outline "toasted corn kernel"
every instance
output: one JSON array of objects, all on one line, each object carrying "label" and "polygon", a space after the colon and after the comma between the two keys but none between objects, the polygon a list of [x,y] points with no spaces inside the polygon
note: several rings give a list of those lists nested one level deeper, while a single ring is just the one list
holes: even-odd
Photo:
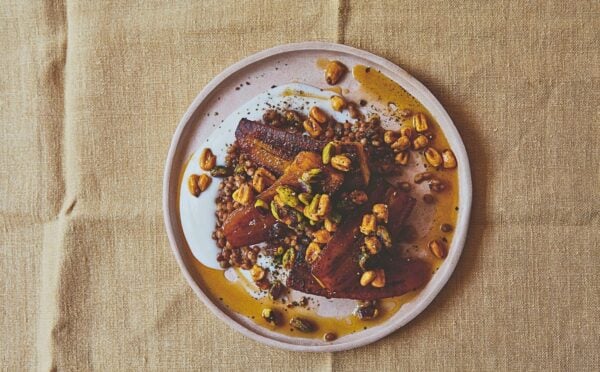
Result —
[{"label": "toasted corn kernel", "polygon": [[427,147],[429,143],[428,138],[423,135],[418,135],[413,141],[413,146],[414,150],[418,150]]},{"label": "toasted corn kernel", "polygon": [[374,215],[370,214],[365,214],[363,217],[362,222],[360,228],[361,233],[365,234],[363,235],[368,235],[375,232],[377,224],[376,223],[376,218]]},{"label": "toasted corn kernel", "polygon": [[425,157],[427,161],[431,166],[435,167],[439,167],[442,163],[442,157],[439,152],[432,147],[428,147],[424,152]]},{"label": "toasted corn kernel", "polygon": [[334,142],[330,142],[323,148],[322,157],[322,161],[325,165],[329,164],[332,157],[336,155],[336,145]]},{"label": "toasted corn kernel", "polygon": [[243,184],[232,194],[232,198],[237,202],[243,205],[246,205],[253,200],[254,194],[251,187],[247,184],[245,184],[247,183]]},{"label": "toasted corn kernel", "polygon": [[387,223],[388,221],[388,205],[386,204],[380,204],[382,203],[373,205],[372,209],[373,213],[377,219],[378,220],[384,222],[382,223]]},{"label": "toasted corn kernel", "polygon": [[277,196],[278,194],[280,200],[284,204],[293,208],[294,208],[299,205],[299,201],[294,190],[287,186],[279,186],[276,188]]},{"label": "toasted corn kernel", "polygon": [[273,174],[264,168],[261,167],[256,170],[253,176],[252,183],[253,187],[257,192],[261,192],[272,185],[275,182],[276,178]]},{"label": "toasted corn kernel", "polygon": [[319,136],[322,132],[322,129],[320,125],[314,119],[310,118],[303,122],[303,126],[306,131],[311,137],[315,138]]},{"label": "toasted corn kernel", "polygon": [[316,214],[320,217],[325,217],[331,210],[331,203],[329,195],[325,194],[322,194],[320,198]]},{"label": "toasted corn kernel", "polygon": [[330,61],[327,65],[325,69],[325,78],[326,82],[330,85],[335,85],[343,76],[347,72],[347,67],[339,61]]},{"label": "toasted corn kernel", "polygon": [[429,129],[427,121],[427,118],[424,113],[417,113],[417,114],[413,116],[413,125],[415,129],[418,133],[421,133],[426,131]]},{"label": "toasted corn kernel", "polygon": [[370,283],[373,287],[378,288],[382,288],[384,287],[386,283],[385,272],[383,269],[376,269],[375,272],[375,277]]},{"label": "toasted corn kernel", "polygon": [[364,240],[366,249],[367,250],[369,254],[374,255],[378,253],[381,249],[381,243],[376,236],[369,236],[364,238],[366,239]]},{"label": "toasted corn kernel", "polygon": [[336,155],[331,158],[331,165],[336,169],[344,172],[348,172],[351,168],[351,162],[350,158],[345,155]]},{"label": "toasted corn kernel", "polygon": [[423,181],[432,179],[433,177],[433,173],[429,172],[422,172],[420,173],[419,173],[414,176],[414,182],[418,184],[423,182]]},{"label": "toasted corn kernel", "polygon": [[324,222],[324,228],[329,232],[335,232],[337,229],[337,224],[330,219],[328,217]]},{"label": "toasted corn kernel", "polygon": [[410,139],[409,137],[405,136],[401,136],[395,142],[391,144],[391,148],[395,151],[397,152],[402,151],[409,149],[411,144]]},{"label": "toasted corn kernel", "polygon": [[396,164],[403,165],[407,165],[410,159],[410,152],[408,151],[402,151],[397,154],[394,159]]},{"label": "toasted corn kernel", "polygon": [[361,275],[360,282],[361,286],[363,286],[363,287],[368,285],[376,278],[376,274],[374,270],[368,270],[370,271],[366,271]]},{"label": "toasted corn kernel", "polygon": [[264,278],[266,273],[265,274],[265,270],[261,267],[255,264],[256,265],[253,265],[250,271],[252,279],[255,281],[258,281]]},{"label": "toasted corn kernel", "polygon": [[308,246],[305,253],[305,261],[309,263],[310,264],[314,263],[318,258],[320,254],[321,250],[320,245],[315,242],[311,242]]},{"label": "toasted corn kernel", "polygon": [[398,133],[397,133],[393,131],[389,130],[384,132],[384,142],[387,144],[391,144],[393,143],[399,138]]},{"label": "toasted corn kernel", "polygon": [[376,235],[383,244],[388,249],[392,247],[392,240],[391,235],[385,226],[383,226],[379,225],[378,227],[377,225],[377,230]]},{"label": "toasted corn kernel", "polygon": [[442,151],[443,165],[444,168],[449,169],[456,168],[457,164],[456,158],[454,154],[451,149],[447,149]]},{"label": "toasted corn kernel", "polygon": [[341,112],[344,108],[346,104],[346,102],[344,98],[340,96],[334,95],[335,96],[331,96],[330,101],[332,109],[338,112]]},{"label": "toasted corn kernel", "polygon": [[363,116],[358,106],[355,102],[348,102],[347,104],[347,108],[349,115],[352,119],[357,119],[362,117]]},{"label": "toasted corn kernel", "polygon": [[278,314],[276,311],[269,308],[264,308],[261,313],[262,318],[266,320],[269,323],[274,325],[278,325],[280,323]]},{"label": "toasted corn kernel", "polygon": [[193,174],[189,176],[188,181],[188,187],[189,191],[193,196],[197,197],[199,196],[201,192],[198,182],[200,176],[196,174]]},{"label": "toasted corn kernel", "polygon": [[411,139],[414,137],[415,133],[412,127],[405,126],[400,129],[401,136],[405,136]]},{"label": "toasted corn kernel", "polygon": [[203,174],[199,176],[198,182],[198,186],[201,192],[205,191],[210,185],[212,181],[212,178],[206,174]]},{"label": "toasted corn kernel", "polygon": [[325,244],[328,243],[332,236],[331,235],[329,231],[325,229],[321,229],[321,230],[316,231],[313,235],[314,242],[321,244]]},{"label": "toasted corn kernel", "polygon": [[216,157],[213,153],[210,148],[204,148],[201,153],[199,159],[199,164],[202,170],[209,171],[211,170],[215,167],[216,163]]},{"label": "toasted corn kernel", "polygon": [[442,259],[446,257],[447,256],[447,252],[444,244],[439,240],[433,240],[428,243],[429,248],[434,256],[440,259]]},{"label": "toasted corn kernel", "polygon": [[327,114],[323,111],[323,110],[316,106],[314,106],[310,109],[309,113],[309,117],[311,118],[315,121],[320,124],[325,124],[328,120]]}]

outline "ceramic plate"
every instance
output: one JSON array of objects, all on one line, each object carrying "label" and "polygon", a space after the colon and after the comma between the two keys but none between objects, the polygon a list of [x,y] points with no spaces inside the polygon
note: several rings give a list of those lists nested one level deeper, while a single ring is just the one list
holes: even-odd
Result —
[{"label": "ceramic plate", "polygon": [[[248,337],[271,346],[297,351],[340,351],[362,346],[382,338],[406,324],[423,311],[447,282],[459,259],[466,236],[471,205],[471,177],[467,155],[461,138],[451,119],[436,98],[419,82],[405,71],[387,60],[364,51],[338,44],[310,42],[278,46],[250,56],[228,68],[213,79],[198,95],[180,121],[172,140],[165,166],[163,198],[164,218],[171,247],[185,277],[197,295],[214,314],[234,329]],[[275,87],[292,83],[324,87],[323,70],[317,67],[317,60],[339,60],[348,66],[363,65],[376,69],[397,83],[424,106],[435,119],[443,132],[458,161],[458,214],[454,233],[447,257],[424,288],[410,301],[384,322],[361,332],[349,334],[333,342],[288,336],[274,332],[230,310],[207,291],[206,281],[197,268],[198,263],[195,257],[202,253],[199,247],[202,243],[187,241],[183,229],[193,221],[203,221],[206,237],[201,238],[209,241],[214,222],[214,210],[199,208],[189,214],[181,214],[178,194],[187,163],[208,140],[212,145],[230,143],[234,140],[231,128],[227,126],[226,118],[235,116],[237,111],[257,95]],[[214,201],[215,190],[209,200]]]}]

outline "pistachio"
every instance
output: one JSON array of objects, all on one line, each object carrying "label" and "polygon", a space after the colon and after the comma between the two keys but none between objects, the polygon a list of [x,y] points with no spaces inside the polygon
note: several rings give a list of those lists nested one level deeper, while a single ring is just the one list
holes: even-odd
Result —
[{"label": "pistachio", "polygon": [[233,173],[236,175],[246,175],[246,169],[244,165],[245,164],[239,163],[234,169]]},{"label": "pistachio", "polygon": [[278,280],[274,280],[270,288],[268,293],[268,297],[273,301],[279,299],[283,294],[285,290],[285,286]]},{"label": "pistachio", "polygon": [[303,211],[305,216],[310,220],[314,221],[318,221],[318,218],[317,214],[319,203],[321,196],[320,194],[316,194],[312,199],[309,205],[305,206],[304,210]]},{"label": "pistachio", "polygon": [[354,204],[361,205],[368,201],[368,195],[362,190],[353,190],[349,195],[350,199]]},{"label": "pistachio", "polygon": [[442,151],[443,165],[444,168],[449,169],[456,168],[457,164],[456,158],[454,154],[451,149],[447,149]]},{"label": "pistachio", "polygon": [[378,224],[376,232],[376,235],[383,244],[388,249],[392,247],[392,240],[391,235],[385,226],[379,225]]},{"label": "pistachio", "polygon": [[300,125],[303,120],[303,116],[296,111],[292,110],[285,110],[283,114],[284,119],[289,125],[296,126]]},{"label": "pistachio", "polygon": [[310,264],[314,263],[318,258],[320,254],[321,250],[321,247],[315,242],[311,242],[308,246],[305,253],[305,261],[309,263]]},{"label": "pistachio", "polygon": [[278,313],[274,310],[269,308],[264,308],[261,313],[262,318],[266,320],[269,323],[274,325],[278,325],[280,322],[280,317]]},{"label": "pistachio", "polygon": [[343,97],[336,95],[332,96],[331,95],[330,101],[332,109],[338,112],[341,112],[344,108],[346,104],[346,102]]},{"label": "pistachio", "polygon": [[232,172],[230,168],[223,166],[215,166],[210,172],[211,176],[219,178],[230,176]]},{"label": "pistachio", "polygon": [[410,157],[410,153],[407,151],[401,151],[396,155],[394,159],[396,164],[403,165],[407,165],[409,161]]},{"label": "pistachio", "polygon": [[439,167],[442,163],[442,157],[439,152],[432,147],[428,147],[424,152],[425,157],[427,161],[431,166],[435,167]]},{"label": "pistachio", "polygon": [[331,165],[336,169],[344,172],[348,172],[351,168],[351,163],[352,165],[350,158],[345,155],[336,155],[331,158]]},{"label": "pistachio", "polygon": [[307,333],[313,332],[316,328],[314,324],[308,320],[303,318],[298,317],[294,317],[290,319],[289,324],[294,328],[302,332]]},{"label": "pistachio", "polygon": [[276,189],[277,194],[282,202],[286,205],[291,207],[294,208],[298,205],[299,201],[297,197],[296,193],[294,190],[287,186],[278,186]]},{"label": "pistachio", "polygon": [[414,150],[418,150],[426,147],[429,143],[428,138],[423,135],[418,135],[413,141],[413,148]]},{"label": "pistachio", "polygon": [[426,132],[429,129],[427,121],[427,118],[424,113],[418,113],[413,116],[413,125],[415,129],[418,133]]},{"label": "pistachio", "polygon": [[198,180],[198,186],[201,192],[205,191],[210,185],[212,181],[212,178],[206,174],[201,174]]},{"label": "pistachio", "polygon": [[188,189],[191,194],[196,197],[200,196],[201,191],[198,184],[199,176],[200,175],[194,174],[193,174],[189,176],[188,181]]},{"label": "pistachio", "polygon": [[334,142],[330,142],[323,148],[322,157],[322,161],[325,165],[329,164],[332,157],[336,155],[336,145]]},{"label": "pistachio", "polygon": [[319,123],[314,120],[315,119],[309,118],[303,122],[303,127],[306,131],[312,138],[316,138],[317,137],[322,133],[322,129]]},{"label": "pistachio", "polygon": [[330,219],[331,218],[326,218],[324,222],[324,228],[329,232],[335,232],[337,229],[337,224]]},{"label": "pistachio", "polygon": [[269,209],[269,205],[264,201],[260,199],[257,199],[254,204],[254,207],[261,210],[267,210]]},{"label": "pistachio", "polygon": [[381,242],[374,236],[369,236],[364,238],[366,239],[364,240],[366,249],[369,254],[374,255],[378,254],[381,249]]},{"label": "pistachio", "polygon": [[360,285],[364,287],[368,285],[376,278],[376,274],[374,270],[367,270],[369,271],[365,271],[361,276],[360,281]]},{"label": "pistachio", "polygon": [[313,188],[311,184],[307,182],[306,182],[300,178],[299,177],[298,181],[301,186],[301,191],[305,193],[309,193],[309,194],[313,192]]},{"label": "pistachio", "polygon": [[326,82],[330,85],[335,85],[343,76],[347,72],[347,67],[339,61],[334,60],[329,62],[326,66],[325,71],[325,78]]},{"label": "pistachio", "polygon": [[324,216],[328,215],[331,210],[331,203],[329,195],[325,194],[323,194],[319,199],[318,207],[316,212],[317,216],[322,217],[326,217]]},{"label": "pistachio", "polygon": [[251,275],[253,280],[256,281],[262,280],[265,276],[266,274],[265,270],[261,267],[255,264],[256,265],[253,265],[250,271]]},{"label": "pistachio", "polygon": [[325,124],[328,120],[327,114],[321,109],[316,106],[314,106],[310,109],[309,113],[309,117],[313,119],[315,121],[320,124]]},{"label": "pistachio", "polygon": [[288,248],[284,255],[283,254],[282,263],[283,267],[287,269],[291,269],[292,265],[293,265],[295,260],[296,254],[295,250],[292,248]]},{"label": "pistachio", "polygon": [[367,271],[369,269],[369,265],[371,257],[372,256],[366,253],[362,253],[359,258],[359,266],[363,271]]},{"label": "pistachio", "polygon": [[433,178],[433,174],[430,172],[423,172],[416,174],[414,177],[414,182],[418,184],[421,183],[426,180],[429,180]]},{"label": "pistachio", "polygon": [[383,269],[376,269],[375,272],[375,277],[370,283],[373,287],[378,288],[382,288],[384,287],[386,283],[385,272]]},{"label": "pistachio", "polygon": [[352,119],[358,119],[362,117],[363,116],[358,106],[355,102],[348,102],[347,104],[347,108],[349,115]]},{"label": "pistachio", "polygon": [[276,202],[274,199],[270,204],[270,210],[273,216],[276,220],[281,220],[281,218],[279,215],[278,207]]},{"label": "pistachio", "polygon": [[407,138],[411,139],[414,137],[415,133],[412,127],[404,126],[400,128],[400,132],[403,137],[404,136],[409,137]]},{"label": "pistachio", "polygon": [[361,233],[365,235],[370,235],[370,234],[375,232],[376,230],[376,218],[374,215],[370,214],[365,214],[363,217],[362,222],[360,228]]},{"label": "pistachio", "polygon": [[317,182],[322,181],[325,175],[324,174],[320,168],[313,168],[308,171],[304,172],[301,176],[301,180],[308,183],[313,183]]},{"label": "pistachio", "polygon": [[399,137],[397,133],[393,131],[389,130],[388,130],[384,132],[384,142],[387,144],[391,144],[395,142]]},{"label": "pistachio", "polygon": [[244,183],[232,194],[232,198],[237,202],[243,205],[247,205],[248,204],[253,200],[254,194],[251,187],[248,184]]},{"label": "pistachio", "polygon": [[324,244],[328,243],[332,236],[331,235],[329,231],[325,229],[322,229],[317,231],[313,234],[313,238],[315,242],[320,244]]},{"label": "pistachio", "polygon": [[434,256],[440,259],[446,258],[447,254],[447,253],[445,245],[439,240],[433,240],[429,242],[428,246]]},{"label": "pistachio", "polygon": [[372,210],[373,213],[377,219],[378,220],[384,223],[388,223],[388,205],[386,204],[379,203],[373,205]]},{"label": "pistachio", "polygon": [[301,193],[298,195],[298,199],[302,204],[306,205],[309,205],[312,200],[312,195],[308,193]]},{"label": "pistachio", "polygon": [[391,144],[391,148],[396,152],[404,151],[405,150],[409,149],[411,144],[410,139],[409,137],[405,136],[400,136],[395,142]]}]

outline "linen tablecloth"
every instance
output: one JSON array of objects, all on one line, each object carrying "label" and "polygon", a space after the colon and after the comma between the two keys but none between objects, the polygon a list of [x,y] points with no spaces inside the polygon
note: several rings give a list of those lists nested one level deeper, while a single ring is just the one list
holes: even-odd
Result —
[{"label": "linen tablecloth", "polygon": [[[600,3],[596,1],[304,1],[32,1],[4,0],[0,6],[0,120],[1,124],[0,235],[2,370],[86,370],[358,370],[597,370],[600,363],[600,202]],[[443,291],[419,317],[392,335],[369,346],[343,353],[301,354],[272,349],[240,336],[214,317],[189,288],[171,253],[163,225],[161,206],[163,168],[169,143],[178,121],[195,96],[212,77],[237,60],[273,45],[314,40],[342,43],[376,53],[398,64],[425,84],[444,105],[463,136],[472,163],[474,202],[468,240],[456,271]]]}]

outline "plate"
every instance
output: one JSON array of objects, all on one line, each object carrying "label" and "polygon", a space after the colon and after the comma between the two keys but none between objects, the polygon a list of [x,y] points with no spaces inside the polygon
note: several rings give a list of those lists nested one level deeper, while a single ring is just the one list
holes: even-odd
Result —
[{"label": "plate", "polygon": [[[409,322],[425,309],[447,282],[458,262],[467,233],[472,197],[471,177],[467,155],[461,137],[446,111],[428,89],[405,71],[387,60],[367,52],[339,44],[309,42],[305,43],[283,45],[257,53],[229,67],[214,78],[197,96],[182,118],[174,134],[166,161],[163,190],[163,209],[166,228],[173,253],[188,283],[203,302],[215,315],[235,330],[252,339],[271,346],[296,351],[328,352],[346,350],[362,346],[381,339]],[[206,289],[206,281],[196,268],[197,261],[185,238],[179,211],[178,191],[186,164],[193,155],[209,138],[230,137],[220,125],[224,120],[253,97],[276,86],[292,83],[323,86],[323,71],[316,66],[317,61],[338,59],[348,66],[365,65],[376,69],[394,81],[424,105],[437,122],[444,134],[458,161],[458,180],[459,184],[458,205],[459,209],[454,234],[447,257],[425,287],[410,301],[383,323],[363,331],[347,335],[333,342],[287,336],[269,330],[230,310],[210,295]],[[207,214],[207,225],[212,221]]]}]

